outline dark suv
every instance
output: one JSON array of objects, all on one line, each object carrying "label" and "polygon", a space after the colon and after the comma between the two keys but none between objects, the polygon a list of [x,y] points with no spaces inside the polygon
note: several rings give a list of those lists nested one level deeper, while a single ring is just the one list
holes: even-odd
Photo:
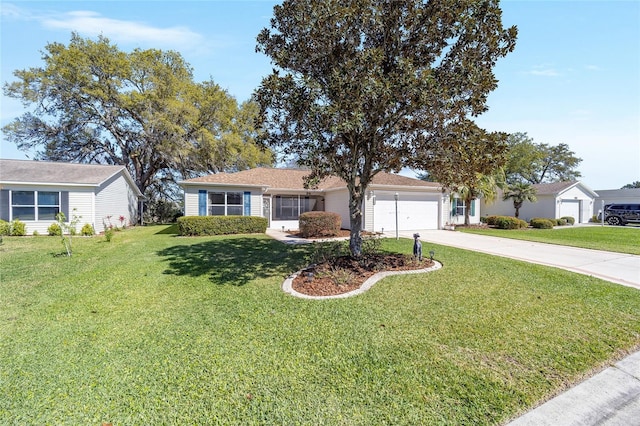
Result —
[{"label": "dark suv", "polygon": [[640,223],[640,204],[612,204],[608,205],[605,205],[604,209],[605,219],[609,225],[618,225],[622,226],[628,223]]}]

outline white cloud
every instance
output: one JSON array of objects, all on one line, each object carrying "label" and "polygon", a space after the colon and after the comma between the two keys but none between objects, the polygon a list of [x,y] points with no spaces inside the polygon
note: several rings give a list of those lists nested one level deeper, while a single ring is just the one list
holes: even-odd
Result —
[{"label": "white cloud", "polygon": [[561,75],[558,71],[552,68],[537,68],[528,72],[528,74],[537,76],[550,77],[557,77]]},{"label": "white cloud", "polygon": [[157,28],[142,22],[128,21],[112,19],[103,16],[98,13],[90,11],[74,11],[53,17],[44,17],[40,19],[44,26],[51,29],[62,29],[77,32],[86,36],[93,36],[104,35],[116,42],[156,43],[165,46],[195,47],[202,43],[203,37],[185,27],[179,26],[164,28]]},{"label": "white cloud", "polygon": [[[62,13],[35,11],[29,11],[14,4],[2,2],[0,6],[0,12],[4,20],[5,19],[38,21],[45,29],[71,31],[76,32],[85,37],[96,37],[100,35],[104,35],[114,42],[148,46],[152,47],[204,51],[213,43],[205,41],[204,37],[185,26],[175,26],[163,28],[154,26],[144,22],[113,19],[96,12],[87,10],[79,10]],[[225,44],[219,42],[215,44]]]},{"label": "white cloud", "polygon": [[0,3],[0,14],[2,17],[16,19],[29,19],[30,15],[23,9],[20,8],[13,4],[9,3]]},{"label": "white cloud", "polygon": [[590,71],[601,71],[602,69],[602,68],[596,65],[595,65],[589,64],[591,65],[586,65],[585,68],[586,69]]}]

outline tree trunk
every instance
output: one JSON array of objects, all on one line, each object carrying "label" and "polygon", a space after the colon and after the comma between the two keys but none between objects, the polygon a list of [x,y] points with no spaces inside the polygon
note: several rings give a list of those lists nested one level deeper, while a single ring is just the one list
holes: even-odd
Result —
[{"label": "tree trunk", "polygon": [[514,201],[515,215],[516,218],[519,218],[519,210],[522,206],[523,202],[520,202]]},{"label": "tree trunk", "polygon": [[466,226],[470,225],[470,216],[471,206],[472,200],[468,199],[466,199],[465,202],[465,214],[464,223]]},{"label": "tree trunk", "polygon": [[361,186],[349,185],[349,203],[350,225],[350,238],[349,247],[351,256],[356,257],[360,257],[362,254],[362,238],[360,232],[362,228],[362,207],[363,197],[365,192]]}]

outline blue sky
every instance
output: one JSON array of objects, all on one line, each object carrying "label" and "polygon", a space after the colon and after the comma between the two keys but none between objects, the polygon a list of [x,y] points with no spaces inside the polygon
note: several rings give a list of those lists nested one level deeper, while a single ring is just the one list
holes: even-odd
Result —
[{"label": "blue sky", "polygon": [[[535,142],[553,145],[565,142],[583,161],[579,167],[583,182],[593,189],[614,189],[640,179],[640,1],[604,1],[502,0],[504,26],[518,25],[519,33],[515,51],[499,62],[495,70],[500,86],[488,98],[489,111],[476,120],[485,129],[509,132],[526,132]],[[1,79],[3,83],[13,80],[13,70],[42,66],[41,52],[48,42],[68,43],[72,30],[92,39],[103,33],[124,52],[137,47],[178,50],[192,66],[196,81],[212,79],[240,101],[248,99],[263,77],[271,71],[270,59],[254,51],[257,33],[269,24],[274,1],[2,1],[1,6]],[[3,96],[0,108],[0,122],[3,126],[24,112],[20,102]],[[2,137],[0,152],[2,158],[28,158]]]}]

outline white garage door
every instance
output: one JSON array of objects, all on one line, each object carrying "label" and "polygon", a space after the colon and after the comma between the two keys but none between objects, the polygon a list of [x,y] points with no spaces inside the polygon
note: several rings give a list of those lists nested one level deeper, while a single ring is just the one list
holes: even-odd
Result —
[{"label": "white garage door", "polygon": [[563,199],[561,204],[560,211],[560,217],[569,216],[573,217],[577,223],[580,219],[580,200],[565,200]]},{"label": "white garage door", "polygon": [[[422,229],[438,229],[438,195],[433,195],[414,193],[399,193],[398,206],[398,230],[402,231]],[[390,192],[389,193],[376,191],[376,203],[374,209],[374,229],[379,232],[384,228],[385,231],[391,231],[396,229],[396,213],[394,193]]]}]

